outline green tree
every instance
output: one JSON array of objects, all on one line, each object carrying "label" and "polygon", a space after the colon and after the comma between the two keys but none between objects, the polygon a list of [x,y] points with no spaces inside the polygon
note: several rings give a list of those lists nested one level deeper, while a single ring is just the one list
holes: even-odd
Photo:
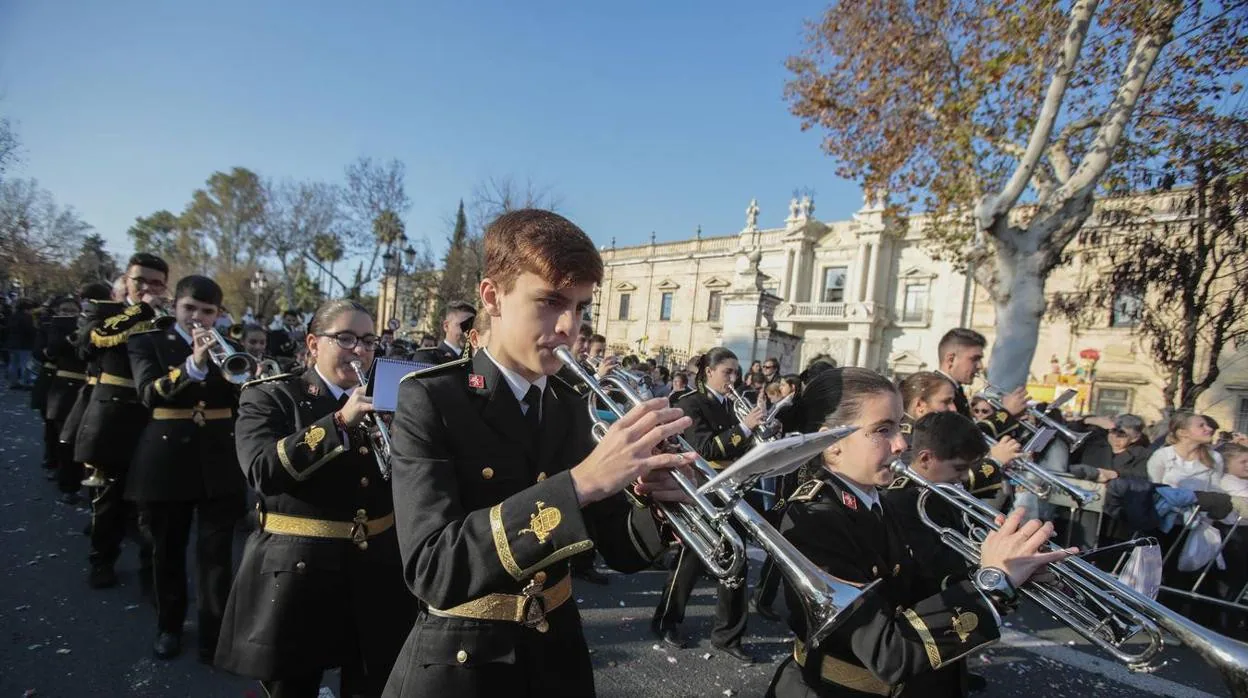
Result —
[{"label": "green tree", "polygon": [[70,275],[78,285],[94,282],[103,282],[110,283],[117,277],[119,270],[115,259],[105,248],[105,240],[98,234],[92,233],[84,238],[78,255],[71,263],[69,269]]},{"label": "green tree", "polygon": [[1248,26],[1245,4],[1236,1],[1152,0],[1143,2],[1075,0],[1066,13],[1059,3],[1022,0],[920,2],[913,0],[865,0],[836,3],[809,27],[807,50],[787,63],[793,75],[785,94],[802,127],[822,129],[824,150],[838,161],[840,175],[858,180],[874,199],[894,192],[932,212],[927,236],[936,251],[963,264],[994,300],[998,332],[991,354],[990,379],[1006,389],[1021,385],[1027,377],[1046,304],[1045,282],[1092,211],[1096,192],[1138,186],[1129,175],[1182,131],[1219,120],[1242,72]]},{"label": "green tree", "polygon": [[34,179],[7,179],[0,182],[0,280],[20,283],[26,294],[35,297],[68,290],[75,282],[63,261],[66,251],[78,248],[91,227],[81,219],[73,208],[59,205],[50,192],[44,189]]},{"label": "green tree", "polygon": [[[345,284],[334,275],[334,268],[337,262],[342,260],[345,251],[343,245],[341,236],[336,232],[320,233],[314,238],[311,250],[305,256],[318,268],[318,287],[322,289],[324,294],[333,295],[333,289],[332,284],[336,283],[341,292],[345,292],[347,288]],[[327,282],[331,284],[329,288],[325,288]]]},{"label": "green tree", "polygon": [[165,260],[170,266],[170,277],[176,279],[191,273],[208,274],[212,271],[209,267],[210,253],[199,236],[187,226],[185,219],[166,210],[159,210],[145,217],[137,217],[134,224],[126,231],[136,251],[154,254]]},{"label": "green tree", "polygon": [[286,307],[300,305],[296,299],[296,261],[299,274],[306,274],[305,255],[312,251],[319,236],[329,235],[339,219],[338,192],[332,185],[319,182],[286,182],[279,185],[268,185],[266,193],[266,234],[262,237],[265,248],[277,262],[280,269]]},{"label": "green tree", "polygon": [[187,229],[206,238],[211,248],[213,266],[217,272],[244,267],[253,267],[266,248],[265,237],[266,190],[258,176],[247,168],[235,167],[229,173],[215,172],[207,179],[205,188],[195,190],[183,216],[183,221]]},{"label": "green tree", "polygon": [[352,297],[358,297],[363,286],[376,280],[384,272],[378,265],[383,254],[394,251],[394,245],[402,233],[401,217],[411,206],[405,190],[405,165],[397,159],[384,163],[376,162],[367,157],[362,157],[346,168],[342,198],[343,208],[348,222],[343,235],[352,251],[357,251],[366,262],[361,265],[349,292]]},{"label": "green tree", "polygon": [[468,224],[463,201],[460,200],[453,229],[448,241],[448,247],[443,259],[442,269],[438,281],[438,291],[433,310],[435,324],[440,321],[448,304],[453,301],[462,300],[475,303],[477,296],[477,287],[479,280],[476,270],[474,251],[469,246]]}]

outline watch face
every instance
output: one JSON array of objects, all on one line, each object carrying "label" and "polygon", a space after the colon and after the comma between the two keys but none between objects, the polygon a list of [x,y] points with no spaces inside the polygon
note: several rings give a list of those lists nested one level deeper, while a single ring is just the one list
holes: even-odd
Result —
[{"label": "watch face", "polygon": [[1001,571],[994,568],[988,568],[980,570],[977,574],[977,581],[981,587],[990,588],[998,586],[1002,580],[1003,574]]}]

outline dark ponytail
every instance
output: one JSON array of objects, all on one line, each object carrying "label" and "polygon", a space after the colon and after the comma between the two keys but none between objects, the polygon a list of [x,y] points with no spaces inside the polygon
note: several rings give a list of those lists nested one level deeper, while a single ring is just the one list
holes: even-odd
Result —
[{"label": "dark ponytail", "polygon": [[733,352],[724,347],[714,347],[700,356],[697,361],[697,369],[695,377],[696,389],[700,392],[705,392],[706,378],[706,372],[708,368],[713,368],[723,362],[729,360],[737,360],[738,358]]}]

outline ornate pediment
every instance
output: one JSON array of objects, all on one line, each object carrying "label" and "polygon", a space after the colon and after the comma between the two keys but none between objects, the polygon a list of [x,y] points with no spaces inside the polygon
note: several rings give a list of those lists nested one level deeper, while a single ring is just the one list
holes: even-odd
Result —
[{"label": "ornate pediment", "polygon": [[710,289],[723,289],[728,287],[731,285],[729,281],[718,276],[714,276],[703,282],[703,286]]},{"label": "ornate pediment", "polygon": [[658,289],[665,291],[678,289],[680,285],[670,279],[665,279],[657,285]]},{"label": "ornate pediment", "polygon": [[928,365],[921,356],[909,350],[904,350],[891,354],[888,359],[888,365],[893,372],[899,374],[911,374],[925,369]]},{"label": "ornate pediment", "polygon": [[935,278],[937,274],[930,270],[915,266],[913,266],[901,272],[899,276],[903,281],[927,281]]},{"label": "ornate pediment", "polygon": [[626,281],[622,281],[615,285],[614,289],[617,291],[624,292],[635,291],[637,287],[633,284]]}]

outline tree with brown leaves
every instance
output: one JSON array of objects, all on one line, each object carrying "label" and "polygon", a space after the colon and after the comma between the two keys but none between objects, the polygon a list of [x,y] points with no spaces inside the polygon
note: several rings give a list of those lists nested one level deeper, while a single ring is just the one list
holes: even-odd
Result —
[{"label": "tree with brown leaves", "polygon": [[994,300],[998,332],[991,354],[990,379],[1006,389],[1025,383],[1046,307],[1045,282],[1093,210],[1094,195],[1132,187],[1132,169],[1152,160],[1180,133],[1195,128],[1214,128],[1227,116],[1226,101],[1240,89],[1234,82],[1248,55],[1248,3],[1231,0],[1077,0],[1071,4],[1020,0],[865,0],[839,3],[810,25],[806,51],[787,62],[793,76],[785,91],[792,110],[804,127],[824,130],[823,148],[838,161],[840,175],[860,181],[867,191],[901,195],[894,211],[920,203],[931,215],[927,235],[936,253],[961,263]]}]

